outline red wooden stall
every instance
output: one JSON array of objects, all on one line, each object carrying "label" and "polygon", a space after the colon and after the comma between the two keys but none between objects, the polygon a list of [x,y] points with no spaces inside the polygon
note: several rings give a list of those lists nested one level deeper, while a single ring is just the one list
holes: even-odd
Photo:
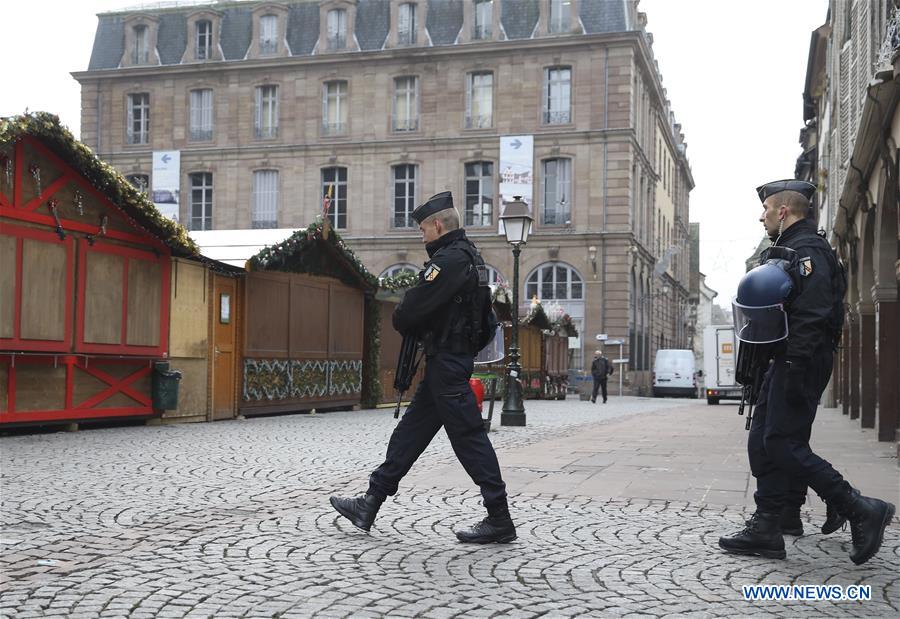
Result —
[{"label": "red wooden stall", "polygon": [[168,356],[170,256],[194,254],[195,247],[178,225],[162,218],[147,199],[70,135],[54,116],[40,113],[0,121],[0,291],[0,425],[154,415],[150,391],[152,363]]}]

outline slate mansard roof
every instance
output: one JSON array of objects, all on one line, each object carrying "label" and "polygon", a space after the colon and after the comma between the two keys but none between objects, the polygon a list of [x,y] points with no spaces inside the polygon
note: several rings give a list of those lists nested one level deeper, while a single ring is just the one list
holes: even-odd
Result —
[{"label": "slate mansard roof", "polygon": [[[161,65],[175,65],[180,63],[190,39],[187,29],[187,16],[201,9],[212,9],[221,15],[219,43],[226,61],[244,60],[251,43],[253,8],[262,2],[222,2],[159,10],[100,13],[88,70],[116,69],[124,55],[125,23],[127,16],[135,14],[152,14],[158,18],[157,50]],[[319,2],[312,0],[281,0],[288,8],[286,39],[292,56],[309,56],[316,50],[320,31]],[[354,32],[361,51],[371,51],[384,49],[390,29],[390,0],[358,0]],[[628,23],[627,0],[580,0],[579,17],[585,34],[621,32],[635,28]],[[431,46],[456,45],[463,23],[463,0],[428,0],[426,27]],[[501,26],[507,40],[529,39],[534,35],[539,15],[539,0],[499,0],[501,4]]]}]

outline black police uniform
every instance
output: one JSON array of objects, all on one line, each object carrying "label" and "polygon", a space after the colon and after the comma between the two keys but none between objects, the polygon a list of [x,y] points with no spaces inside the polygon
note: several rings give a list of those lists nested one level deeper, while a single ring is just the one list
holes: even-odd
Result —
[{"label": "black police uniform", "polygon": [[407,291],[393,315],[393,326],[402,334],[415,333],[425,342],[426,362],[424,379],[418,387],[410,405],[392,434],[384,463],[371,474],[368,494],[383,497],[395,494],[401,479],[443,425],[459,461],[481,490],[485,506],[491,514],[507,506],[506,491],[495,452],[487,436],[475,398],[468,382],[473,370],[474,353],[465,332],[468,312],[461,301],[473,291],[466,289],[472,266],[470,255],[473,247],[462,228],[447,233],[425,246],[429,257],[415,287]]},{"label": "black police uniform", "polygon": [[[729,552],[783,559],[786,555],[780,522],[782,509],[788,501],[796,499],[805,483],[849,521],[852,538],[851,560],[858,565],[867,561],[880,549],[884,532],[895,512],[895,506],[879,499],[863,496],[846,481],[834,467],[811,450],[809,441],[819,399],[831,375],[835,333],[842,303],[836,257],[827,242],[816,234],[812,220],[800,219],[781,234],[776,244],[796,250],[799,260],[792,278],[797,288],[785,307],[788,321],[788,338],[776,344],[771,362],[763,380],[748,438],[748,449],[751,471],[758,483],[754,498],[758,508],[741,532],[719,539],[719,546]],[[757,189],[761,202],[782,191],[798,191],[809,200],[816,189],[812,184],[788,179],[764,185]]]},{"label": "black police uniform", "polygon": [[810,449],[809,441],[819,399],[830,379],[833,359],[833,334],[829,331],[833,302],[832,279],[838,266],[827,242],[816,234],[814,223],[804,218],[794,223],[781,235],[778,245],[796,250],[800,259],[799,293],[787,307],[789,334],[785,345],[779,346],[762,385],[748,439],[748,449],[751,471],[757,479],[756,504],[761,511],[777,512],[786,504],[803,504],[807,483],[826,501],[848,491],[850,486],[834,468]]}]

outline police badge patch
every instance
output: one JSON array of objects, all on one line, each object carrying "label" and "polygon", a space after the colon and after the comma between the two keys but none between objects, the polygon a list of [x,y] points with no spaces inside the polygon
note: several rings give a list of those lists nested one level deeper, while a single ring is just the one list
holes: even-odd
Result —
[{"label": "police badge patch", "polygon": [[439,266],[433,264],[429,266],[424,275],[424,279],[429,282],[434,281],[438,276],[441,270]]},{"label": "police badge patch", "polygon": [[805,278],[812,274],[813,270],[813,265],[811,257],[805,257],[800,260],[800,270],[801,276]]}]

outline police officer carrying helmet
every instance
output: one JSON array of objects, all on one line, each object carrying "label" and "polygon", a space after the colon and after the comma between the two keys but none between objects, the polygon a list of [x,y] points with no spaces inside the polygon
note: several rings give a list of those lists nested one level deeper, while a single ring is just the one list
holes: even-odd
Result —
[{"label": "police officer carrying helmet", "polygon": [[843,321],[843,297],[845,290],[843,272],[833,251],[807,216],[816,186],[801,180],[774,181],[756,189],[764,209],[760,219],[774,244],[761,257],[761,264],[742,278],[735,301],[735,330],[741,341],[764,347],[767,354],[762,357],[765,371],[748,437],[748,452],[751,471],[757,482],[756,510],[742,531],[719,539],[719,546],[728,552],[784,559],[783,524],[785,507],[793,501],[799,522],[798,494],[804,494],[807,484],[838,514],[833,517],[849,520],[852,539],[851,559],[856,565],[868,561],[881,547],[884,531],[894,515],[895,505],[860,495],[833,466],[810,450],[809,439],[818,401],[831,376],[834,349]]},{"label": "police officer carrying helmet", "polygon": [[444,427],[457,458],[480,489],[488,516],[470,528],[455,532],[459,541],[473,543],[510,542],[516,538],[516,531],[508,510],[507,495],[495,451],[487,436],[469,381],[477,351],[470,337],[473,312],[470,307],[478,281],[473,272],[481,258],[462,228],[449,191],[432,197],[413,212],[412,216],[418,224],[429,257],[415,287],[408,290],[392,316],[393,327],[403,335],[414,334],[424,343],[426,360],[424,380],[419,384],[409,407],[392,433],[384,462],[371,474],[366,495],[356,498],[330,497],[334,508],[359,528],[368,532],[384,500],[397,492],[399,483],[439,430]]}]

